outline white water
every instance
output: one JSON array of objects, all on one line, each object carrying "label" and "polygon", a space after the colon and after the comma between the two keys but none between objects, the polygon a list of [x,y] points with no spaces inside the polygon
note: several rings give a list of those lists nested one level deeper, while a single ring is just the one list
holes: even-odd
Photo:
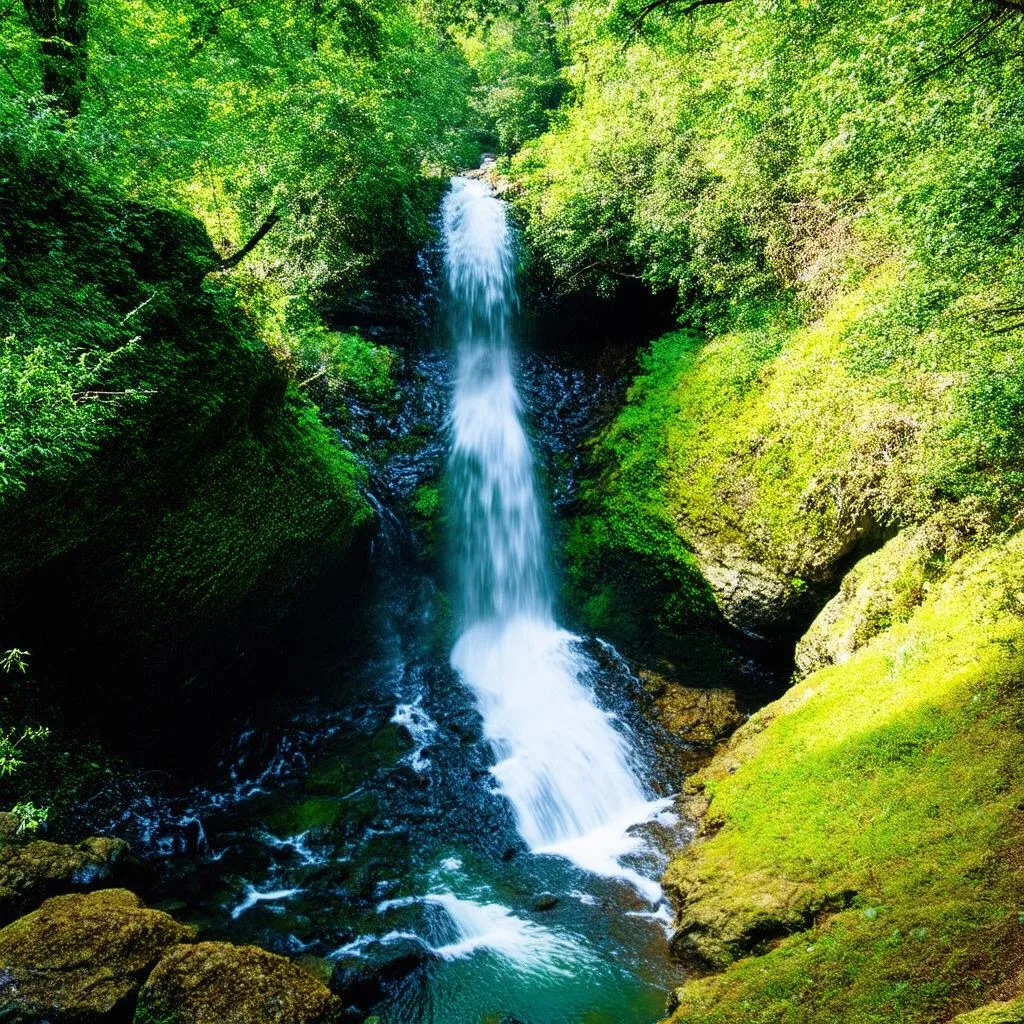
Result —
[{"label": "white water", "polygon": [[661,894],[657,884],[618,862],[638,845],[625,831],[661,806],[650,803],[630,764],[630,745],[611,717],[595,705],[588,678],[594,666],[581,652],[576,638],[555,623],[546,566],[544,535],[531,450],[522,419],[522,406],[515,382],[512,346],[512,320],[516,304],[512,240],[504,206],[482,181],[456,177],[442,209],[452,330],[457,352],[457,371],[451,423],[452,444],[449,471],[455,497],[455,532],[462,632],[451,654],[452,665],[477,698],[486,736],[499,759],[492,773],[514,809],[520,833],[533,851],[563,855],[591,872],[628,878],[653,901]]},{"label": "white water", "polygon": [[373,941],[388,942],[411,937],[421,942],[437,956],[446,960],[458,960],[483,951],[499,955],[521,973],[573,975],[592,961],[592,953],[578,940],[556,932],[518,916],[501,904],[456,895],[448,889],[421,896],[404,897],[380,902],[377,912],[385,915],[390,910],[415,904],[435,905],[445,912],[445,921],[432,944],[406,932],[392,931],[378,939],[368,936],[362,937],[336,951],[335,955],[361,955],[364,947]]}]

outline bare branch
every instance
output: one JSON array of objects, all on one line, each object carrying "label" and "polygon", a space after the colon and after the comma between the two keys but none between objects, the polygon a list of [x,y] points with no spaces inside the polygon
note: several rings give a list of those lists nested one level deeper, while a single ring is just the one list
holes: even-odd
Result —
[{"label": "bare branch", "polygon": [[[644,22],[650,15],[659,10],[673,5],[679,0],[650,0],[631,21],[630,37],[635,38],[640,32]],[[682,16],[688,15],[703,7],[724,4],[732,0],[692,0],[683,7],[677,13]]]},{"label": "bare branch", "polygon": [[232,269],[252,251],[281,219],[280,207],[275,206],[266,217],[261,225],[245,244],[236,252],[230,256],[222,259],[219,264],[219,269]]}]

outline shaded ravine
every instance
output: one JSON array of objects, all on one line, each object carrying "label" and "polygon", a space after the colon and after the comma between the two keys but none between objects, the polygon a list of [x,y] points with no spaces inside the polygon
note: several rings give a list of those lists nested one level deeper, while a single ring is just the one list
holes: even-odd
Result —
[{"label": "shaded ravine", "polygon": [[[537,455],[577,444],[598,383],[546,356],[524,352],[519,367],[511,346],[514,317],[506,306],[499,334],[482,339],[499,360],[467,361],[457,292],[449,304],[456,345],[445,340],[410,355],[400,415],[372,424],[388,454],[372,480],[382,526],[373,557],[374,591],[359,614],[328,599],[293,624],[273,702],[246,711],[225,735],[218,765],[199,780],[186,767],[160,792],[138,801],[114,827],[140,850],[160,851],[158,897],[210,935],[261,944],[334,974],[334,985],[359,1021],[372,1010],[386,1022],[464,1024],[513,1019],[529,1024],[605,1021],[647,1024],[659,1018],[678,971],[668,953],[656,883],[668,847],[679,844],[681,824],[651,801],[668,790],[653,753],[654,731],[637,712],[639,684],[622,657],[602,641],[573,636],[556,625],[543,547],[543,514],[515,384],[521,376],[542,413],[564,405],[580,417],[544,417],[547,435],[533,438]],[[476,554],[455,588],[455,636],[448,601],[397,510],[448,464],[453,534],[468,542],[466,516],[477,516],[482,492],[460,503],[460,473],[479,483],[472,438],[459,442],[459,390],[468,384],[495,384],[481,364],[500,369],[506,404],[499,439],[483,423],[478,437],[514,455],[521,549],[503,554],[501,584],[489,555],[494,523],[473,534]],[[430,427],[430,441],[415,447],[402,442]],[[652,820],[627,835],[626,825],[653,814]],[[478,182],[475,195],[503,210]],[[469,313],[478,326],[498,311]],[[494,512],[511,510],[516,503],[506,496]],[[511,581],[525,564],[528,585]],[[498,529],[501,545],[514,533]]]}]

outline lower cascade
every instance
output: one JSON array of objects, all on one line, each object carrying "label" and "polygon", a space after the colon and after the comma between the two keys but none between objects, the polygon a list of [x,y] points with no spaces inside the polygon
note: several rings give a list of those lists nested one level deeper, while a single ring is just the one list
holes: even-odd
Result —
[{"label": "lower cascade", "polygon": [[625,830],[661,806],[646,794],[632,765],[630,741],[611,716],[596,705],[588,679],[594,668],[575,636],[557,626],[545,555],[545,540],[530,444],[523,423],[523,406],[515,383],[512,328],[516,305],[513,240],[504,205],[482,180],[456,177],[443,205],[443,225],[452,332],[457,362],[451,425],[449,477],[453,495],[459,606],[463,630],[451,653],[451,665],[476,697],[487,737],[497,759],[492,773],[514,810],[519,831],[533,852],[561,854],[593,873],[626,877],[653,900],[659,895],[658,885],[618,862],[636,845]]}]

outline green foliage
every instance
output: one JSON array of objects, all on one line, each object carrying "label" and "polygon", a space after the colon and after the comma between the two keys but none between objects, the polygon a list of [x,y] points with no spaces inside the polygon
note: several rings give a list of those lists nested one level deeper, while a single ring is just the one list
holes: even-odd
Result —
[{"label": "green foliage", "polygon": [[[40,745],[49,738],[50,732],[48,728],[33,725],[11,726],[0,725],[0,781],[8,779],[26,765],[27,748]],[[48,819],[48,807],[38,807],[30,800],[20,800],[11,809],[18,822],[17,833],[37,831]],[[12,648],[0,655],[0,672],[7,676],[16,675],[24,676],[27,671],[27,652],[17,648]],[[0,699],[0,707],[7,711],[10,703],[8,693],[4,693]]]},{"label": "green foliage", "polygon": [[[185,209],[201,218],[224,253],[236,250],[275,208],[283,218],[247,260],[247,272],[283,281],[291,292],[314,294],[355,286],[354,278],[387,255],[406,251],[425,237],[442,169],[465,158],[469,73],[459,49],[419,14],[414,3],[391,0],[355,4],[349,0],[295,0],[221,6],[200,0],[159,3],[148,0],[120,0],[93,8],[85,48],[89,77],[71,130],[105,177],[133,197]],[[38,90],[50,92],[58,118],[60,102],[44,78],[43,45],[34,44],[18,3],[4,18],[9,72],[0,87],[10,97],[27,97],[39,109]]]},{"label": "green foliage", "polygon": [[462,19],[457,39],[475,77],[472,105],[484,131],[503,154],[511,154],[546,130],[565,92],[558,30],[549,5],[521,4],[518,10],[503,12],[493,10]]}]

